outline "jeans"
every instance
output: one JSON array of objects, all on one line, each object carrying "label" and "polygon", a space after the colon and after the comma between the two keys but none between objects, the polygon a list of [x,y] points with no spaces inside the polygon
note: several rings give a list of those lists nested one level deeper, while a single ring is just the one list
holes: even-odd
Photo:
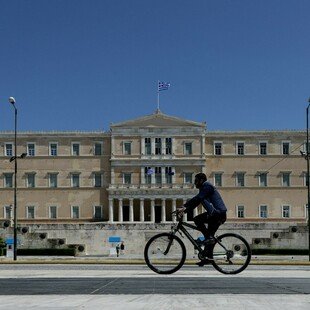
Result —
[{"label": "jeans", "polygon": [[[202,233],[204,235],[205,239],[209,239],[212,235],[213,237],[220,226],[220,225],[224,224],[226,220],[226,212],[222,213],[220,213],[216,211],[214,211],[212,215],[208,215],[208,213],[203,213],[197,216],[193,219],[197,227]],[[206,227],[205,223],[209,225]]]}]

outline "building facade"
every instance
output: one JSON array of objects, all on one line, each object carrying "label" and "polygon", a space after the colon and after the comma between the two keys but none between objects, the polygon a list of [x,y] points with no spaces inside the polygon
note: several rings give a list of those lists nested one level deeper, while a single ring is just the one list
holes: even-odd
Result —
[{"label": "building facade", "polygon": [[[26,158],[18,158],[17,189],[17,216],[19,224],[39,224],[106,223],[110,224],[139,223],[163,223],[174,221],[170,213],[198,192],[193,185],[195,173],[205,172],[212,183],[216,185],[223,196],[228,208],[228,221],[253,223],[268,222],[284,222],[307,223],[307,211],[306,161],[301,157],[300,152],[305,150],[305,131],[207,131],[206,124],[186,120],[164,114],[158,110],[153,114],[120,123],[111,124],[110,131],[90,132],[18,132],[17,155],[26,152]],[[14,192],[14,161],[9,161],[14,154],[14,132],[1,132],[0,137],[0,222],[12,221],[13,215],[12,211]],[[189,221],[197,214],[202,211],[200,206],[193,213],[186,216]]]}]

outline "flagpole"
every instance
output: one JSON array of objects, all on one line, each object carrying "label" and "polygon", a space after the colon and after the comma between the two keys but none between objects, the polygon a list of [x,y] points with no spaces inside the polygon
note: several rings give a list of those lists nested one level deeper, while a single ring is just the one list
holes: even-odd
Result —
[{"label": "flagpole", "polygon": [[159,95],[159,81],[158,79],[157,88],[157,109],[159,112],[159,104],[160,100]]}]

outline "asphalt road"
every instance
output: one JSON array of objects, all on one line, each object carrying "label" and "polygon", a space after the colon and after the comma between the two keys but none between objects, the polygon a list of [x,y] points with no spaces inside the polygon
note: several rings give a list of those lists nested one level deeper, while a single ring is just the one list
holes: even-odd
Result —
[{"label": "asphalt road", "polygon": [[209,266],[205,268],[201,268],[194,266],[185,266],[175,274],[166,276],[156,275],[145,266],[125,265],[9,265],[2,264],[0,268],[0,295],[86,295],[125,294],[141,295],[146,294],[310,294],[310,266],[249,266],[247,270],[238,275],[222,275]]}]

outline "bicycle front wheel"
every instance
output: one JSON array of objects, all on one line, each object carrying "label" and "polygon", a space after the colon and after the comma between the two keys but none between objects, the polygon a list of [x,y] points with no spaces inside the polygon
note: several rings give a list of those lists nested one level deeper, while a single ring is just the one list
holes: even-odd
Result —
[{"label": "bicycle front wheel", "polygon": [[239,273],[245,269],[249,265],[251,258],[251,253],[250,246],[244,238],[237,234],[231,233],[226,233],[216,238],[220,241],[214,245],[213,250],[213,260],[212,264],[216,270],[222,273],[227,274],[235,274]]},{"label": "bicycle front wheel", "polygon": [[175,272],[181,268],[185,261],[186,257],[186,249],[183,242],[176,236],[169,233],[162,233],[152,237],[147,243],[144,250],[144,255],[145,261],[148,267],[155,272],[161,274],[171,274]]}]

